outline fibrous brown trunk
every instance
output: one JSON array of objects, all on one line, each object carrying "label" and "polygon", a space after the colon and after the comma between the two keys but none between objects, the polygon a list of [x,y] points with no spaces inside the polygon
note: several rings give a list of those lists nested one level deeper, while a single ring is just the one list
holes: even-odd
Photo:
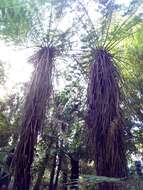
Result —
[{"label": "fibrous brown trunk", "polygon": [[33,78],[29,92],[26,100],[24,112],[22,119],[21,130],[20,136],[16,149],[13,163],[14,165],[14,179],[13,190],[29,190],[31,175],[31,165],[33,161],[34,152],[34,148],[37,138],[37,136],[43,122],[47,104],[49,103],[50,94],[51,94],[52,81],[53,55],[53,49],[45,47],[39,50],[31,59],[35,66],[35,70],[33,76]]},{"label": "fibrous brown trunk", "polygon": [[[119,82],[120,78],[116,68],[113,63],[113,56],[106,51],[106,50],[101,48],[96,50],[95,60],[92,64],[90,70],[90,81],[89,81],[87,98],[88,104],[88,110],[86,124],[88,128],[89,136],[89,140],[88,142],[94,155],[95,162],[96,166],[96,172],[98,176],[119,177],[125,177],[127,174],[127,166],[125,153],[124,136],[124,125],[121,113],[120,106],[121,100],[120,102],[120,97]],[[99,185],[99,190],[112,190],[118,189],[118,186],[106,183]]]}]

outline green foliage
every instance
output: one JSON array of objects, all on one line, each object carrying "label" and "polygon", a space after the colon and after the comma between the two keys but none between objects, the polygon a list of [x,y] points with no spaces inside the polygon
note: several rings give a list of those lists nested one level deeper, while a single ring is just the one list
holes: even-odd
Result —
[{"label": "green foliage", "polygon": [[9,138],[11,134],[10,128],[10,124],[7,120],[6,116],[2,113],[0,113],[0,147],[2,147],[6,146],[9,140]]},{"label": "green foliage", "polygon": [[44,46],[48,44],[46,43],[52,43],[53,45],[53,39],[60,50],[61,47],[62,49],[65,44],[66,32],[63,33],[63,32],[58,29],[59,21],[63,16],[63,11],[64,7],[63,5],[64,1],[58,1],[58,3],[55,1],[48,1],[42,0],[34,1],[26,0],[28,1],[22,0],[1,0],[0,3],[0,37],[6,41],[14,42],[21,45],[26,45],[34,43],[34,45],[39,46]]},{"label": "green foliage", "polygon": [[143,50],[142,41],[142,34],[143,34],[142,30],[143,26],[141,26],[140,30],[134,35],[133,39],[127,40],[125,44],[125,61],[122,65],[122,69],[121,70],[124,77],[124,92],[126,96],[125,109],[125,115],[128,121],[127,124],[129,128],[128,129],[128,133],[130,137],[131,147],[135,146],[133,150],[134,154],[140,154],[141,156],[143,134],[142,133],[142,129],[143,123],[142,125],[143,115],[142,111],[143,107],[143,93],[142,89],[143,77],[142,73],[143,71],[143,61],[142,54]]},{"label": "green foliage", "polygon": [[17,43],[20,43],[27,38],[27,35],[30,29],[31,25],[31,8],[27,1],[15,0],[0,0],[0,35],[1,39],[10,40],[11,40]]},{"label": "green foliage", "polygon": [[79,18],[77,18],[77,21],[82,25],[80,26],[84,29],[85,33],[80,33],[81,39],[83,42],[84,47],[86,43],[86,46],[92,48],[90,49],[94,49],[97,47],[103,47],[110,51],[115,49],[116,45],[118,47],[121,42],[138,31],[138,27],[142,22],[140,15],[137,11],[140,7],[142,5],[143,1],[137,1],[133,3],[132,10],[127,14],[123,14],[125,10],[124,11],[114,2],[116,1],[111,1],[108,3],[106,3],[101,6],[96,10],[99,15],[100,15],[98,20],[94,21],[95,17],[96,19],[96,14],[93,13],[93,18],[90,14],[90,12],[84,3],[79,3],[80,11],[82,12],[83,16]]}]

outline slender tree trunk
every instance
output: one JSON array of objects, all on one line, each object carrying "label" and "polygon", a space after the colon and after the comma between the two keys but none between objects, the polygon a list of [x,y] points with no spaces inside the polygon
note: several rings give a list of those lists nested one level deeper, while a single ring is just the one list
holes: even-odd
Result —
[{"label": "slender tree trunk", "polygon": [[54,182],[55,174],[56,170],[55,172],[56,168],[56,164],[57,154],[57,152],[54,157],[53,164],[50,176],[50,179],[49,190],[54,190]]},{"label": "slender tree trunk", "polygon": [[56,173],[55,181],[54,186],[54,190],[56,190],[57,189],[59,176],[61,170],[62,156],[61,155],[59,156],[58,154],[58,163]]},{"label": "slender tree trunk", "polygon": [[38,174],[38,177],[34,187],[33,190],[39,190],[41,183],[42,179],[44,175],[45,170],[48,163],[49,156],[48,155],[46,150],[46,154],[44,159],[43,160],[42,165]]},{"label": "slender tree trunk", "polygon": [[62,169],[63,167],[62,171],[63,169],[62,174],[62,190],[67,190],[68,188],[67,187],[68,173],[68,167],[66,157],[63,161],[63,165]]},{"label": "slender tree trunk", "polygon": [[67,190],[67,178],[68,180],[67,172],[65,171],[63,171],[62,176],[63,174],[63,178],[62,182],[63,186],[62,185],[62,190]]},{"label": "slender tree trunk", "polygon": [[45,157],[43,158],[42,165],[40,168],[40,171],[39,171],[37,180],[33,189],[34,190],[39,190],[43,176],[44,176],[45,170],[48,163],[49,157],[48,151],[51,147],[53,143],[52,139],[50,143],[48,146],[48,148],[45,152]]},{"label": "slender tree trunk", "polygon": [[56,154],[54,158],[52,171],[51,172],[50,179],[49,190],[56,190],[57,188],[59,176],[61,169],[61,167],[62,157]]},{"label": "slender tree trunk", "polygon": [[78,185],[79,175],[79,160],[74,160],[76,159],[71,158],[71,184],[70,189],[73,190],[78,190],[79,189]]}]

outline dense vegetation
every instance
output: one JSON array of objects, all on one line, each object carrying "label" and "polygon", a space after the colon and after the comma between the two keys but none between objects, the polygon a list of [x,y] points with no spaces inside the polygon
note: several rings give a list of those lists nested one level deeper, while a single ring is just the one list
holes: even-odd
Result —
[{"label": "dense vegetation", "polygon": [[[7,188],[13,190],[36,190],[45,189],[54,190],[58,189],[65,190],[71,189],[76,190],[80,189],[115,190],[126,190],[130,189],[139,190],[143,189],[143,176],[142,172],[143,154],[143,91],[142,87],[143,77],[143,17],[142,13],[143,5],[143,0],[133,0],[126,4],[121,5],[113,0],[101,0],[97,1],[91,0],[32,0],[0,0],[0,39],[10,46],[18,48],[30,48],[33,52],[28,61],[32,64],[33,70],[30,81],[27,83],[18,84],[20,89],[6,97],[0,99],[0,188]],[[4,85],[8,79],[5,64],[1,59],[0,64],[0,87]],[[59,81],[60,85],[55,81]]]}]

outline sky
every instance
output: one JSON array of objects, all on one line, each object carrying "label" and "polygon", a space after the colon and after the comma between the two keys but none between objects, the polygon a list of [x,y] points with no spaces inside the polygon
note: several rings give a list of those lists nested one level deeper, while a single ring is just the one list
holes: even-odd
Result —
[{"label": "sky", "polygon": [[[30,55],[32,55],[33,50],[31,49],[17,49],[12,46],[8,46],[3,42],[5,41],[0,41],[0,50],[1,54],[0,59],[5,64],[7,73],[6,73],[8,78],[7,79],[5,85],[1,86],[0,87],[0,98],[4,98],[10,94],[11,94],[13,90],[15,85],[19,83],[26,82],[30,79],[31,74],[32,70],[32,66],[29,64],[28,63],[28,59]],[[116,0],[118,3],[126,5],[128,4],[130,0]],[[94,11],[92,4],[89,4],[90,7],[89,7],[91,11],[90,12]],[[64,20],[64,25],[62,26],[63,28],[66,23],[66,25],[69,23]]]},{"label": "sky", "polygon": [[26,82],[29,80],[32,70],[32,65],[28,64],[28,59],[29,57],[32,53],[33,52],[28,49],[21,50],[13,49],[15,48],[11,46],[7,46],[3,41],[0,41],[0,50],[1,54],[0,59],[5,65],[6,76],[7,76],[5,84],[0,86],[0,98],[3,98],[11,94],[16,84]]}]

